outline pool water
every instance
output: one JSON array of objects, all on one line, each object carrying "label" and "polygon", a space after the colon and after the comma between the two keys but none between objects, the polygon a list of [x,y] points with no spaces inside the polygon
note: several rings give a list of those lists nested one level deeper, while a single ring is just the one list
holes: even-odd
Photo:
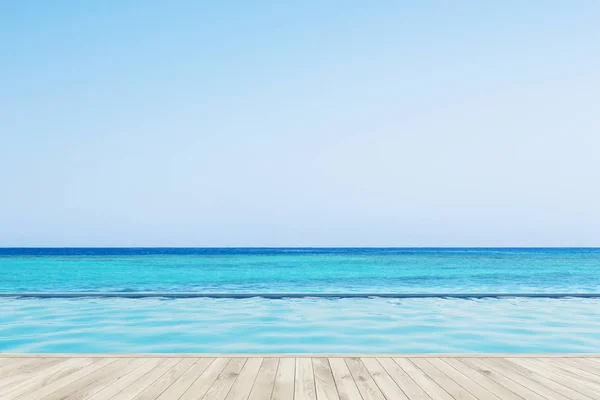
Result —
[{"label": "pool water", "polygon": [[3,299],[0,303],[0,352],[37,353],[67,352],[100,353],[176,353],[180,352],[205,353],[441,353],[497,352],[503,353],[526,352],[597,352],[600,347],[600,301],[593,299],[426,299],[293,299],[271,300],[259,298],[243,299],[111,299]]}]

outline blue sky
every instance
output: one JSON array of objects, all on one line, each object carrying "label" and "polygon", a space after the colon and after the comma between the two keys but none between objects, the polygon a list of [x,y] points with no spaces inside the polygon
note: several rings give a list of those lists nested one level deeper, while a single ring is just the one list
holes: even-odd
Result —
[{"label": "blue sky", "polygon": [[3,1],[0,8],[0,246],[600,246],[600,1],[436,1],[414,2],[304,1],[300,2],[110,1],[85,2]]}]

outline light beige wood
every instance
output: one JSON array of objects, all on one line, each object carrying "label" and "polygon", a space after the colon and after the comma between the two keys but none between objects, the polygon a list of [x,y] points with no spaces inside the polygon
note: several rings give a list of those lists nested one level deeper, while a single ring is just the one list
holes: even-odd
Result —
[{"label": "light beige wood", "polygon": [[394,358],[394,360],[404,371],[413,380],[433,399],[438,400],[454,400],[450,395],[424,372],[420,369],[407,358]]},{"label": "light beige wood", "polygon": [[132,371],[104,388],[89,398],[89,400],[93,400],[110,399],[114,397],[130,385],[160,365],[160,363],[166,360],[157,358],[147,360],[147,362],[136,368]]},{"label": "light beige wood", "polygon": [[501,400],[494,393],[489,391],[470,378],[443,361],[439,359],[427,359],[427,361],[437,369],[470,393],[472,395],[477,398],[484,398],[492,400]]},{"label": "light beige wood", "polygon": [[522,375],[515,371],[514,365],[507,365],[503,363],[498,363],[498,359],[480,359],[479,361],[488,368],[494,370],[498,373],[503,375],[510,379],[548,399],[553,400],[564,400],[568,398],[556,392],[544,385],[537,382],[537,381]]},{"label": "light beige wood", "polygon": [[65,359],[57,358],[24,359],[15,359],[3,359],[9,361],[0,368],[0,376],[2,379],[19,374],[29,374],[37,370],[45,369],[51,365],[59,364],[65,361]]},{"label": "light beige wood", "polygon": [[388,399],[392,398],[402,400],[408,400],[408,398],[402,390],[391,377],[378,361],[374,358],[361,358],[362,362],[383,394]]},{"label": "light beige wood", "polygon": [[[106,358],[104,359],[92,359],[90,364],[83,367],[81,365],[73,367],[69,372],[69,373],[59,379],[55,380],[50,383],[48,383],[36,390],[28,391],[26,395],[17,398],[21,400],[38,400],[53,393],[61,388],[86,376],[118,360],[111,358]],[[81,361],[75,359],[73,361]]]},{"label": "light beige wood", "polygon": [[270,399],[272,395],[279,363],[279,358],[265,358],[262,362],[258,373],[250,394],[248,400],[259,400]]},{"label": "light beige wood", "polygon": [[0,398],[7,396],[15,398],[23,394],[31,392],[45,387],[60,379],[69,375],[74,372],[78,371],[82,368],[94,363],[95,360],[89,359],[73,359],[66,363],[61,363],[50,367],[32,374],[28,378],[9,388],[9,390],[3,390],[0,394]]},{"label": "light beige wood", "polygon": [[533,390],[524,385],[517,382],[491,369],[481,362],[482,360],[478,358],[471,359],[465,358],[455,360],[468,366],[474,370],[506,388],[524,399],[539,400],[545,400],[546,398],[538,394]]},{"label": "light beige wood", "polygon": [[585,360],[591,363],[596,365],[599,369],[600,367],[600,357],[577,357],[577,359],[580,359]]},{"label": "light beige wood", "polygon": [[307,358],[296,358],[295,381],[294,400],[316,400],[316,393],[313,369],[311,359]]},{"label": "light beige wood", "polygon": [[[529,377],[560,394],[573,400],[592,400],[592,397],[586,396],[583,392],[584,386],[563,378],[562,376],[548,371],[526,362],[515,359],[507,359],[502,361],[504,362],[511,363],[516,371],[524,376]],[[579,390],[574,390],[573,386],[580,386]]]},{"label": "light beige wood", "polygon": [[141,392],[135,399],[138,400],[154,400],[164,392],[169,387],[186,371],[199,359],[195,358],[185,358],[170,369],[153,383]]},{"label": "light beige wood", "polygon": [[535,360],[547,366],[551,367],[553,371],[559,371],[564,375],[569,377],[573,377],[595,383],[600,385],[600,374],[594,374],[582,368],[577,364],[572,364],[566,363],[562,360],[558,359],[552,359],[549,363],[546,359],[540,358]]},{"label": "light beige wood", "polygon": [[358,388],[344,359],[335,357],[336,358],[329,358],[330,365],[336,386],[341,399],[344,400],[362,400],[362,397]]},{"label": "light beige wood", "polygon": [[364,400],[385,400],[385,397],[362,362],[360,358],[345,358],[346,363],[355,382]]},{"label": "light beige wood", "polygon": [[519,395],[498,383],[489,377],[468,366],[457,359],[452,359],[446,358],[444,359],[436,359],[441,362],[445,363],[452,367],[465,376],[468,377],[493,394],[503,400],[521,400],[523,397]]},{"label": "light beige wood", "polygon": [[390,358],[377,358],[377,360],[390,376],[403,391],[410,400],[430,400],[431,398],[404,370]]},{"label": "light beige wood", "polygon": [[11,358],[0,363],[11,375],[0,377],[4,385],[0,390],[1,400],[157,400],[267,400],[367,400],[371,399],[400,400],[524,400],[591,400],[600,399],[600,371],[596,359],[568,357],[456,357],[420,357],[414,358],[394,357],[284,357],[265,358],[259,357],[239,358],[184,357],[80,358]]},{"label": "light beige wood", "polygon": [[[180,358],[172,358],[170,359],[166,359],[158,365],[158,366],[138,380],[134,382],[118,394],[119,400],[130,400],[135,398],[157,380],[183,360]],[[137,359],[130,359],[134,361]]]},{"label": "light beige wood", "polygon": [[296,358],[282,358],[279,362],[278,370],[277,370],[272,397],[273,400],[292,400],[294,396],[295,366]]},{"label": "light beige wood", "polygon": [[231,359],[225,368],[217,378],[206,394],[202,399],[209,400],[224,400],[245,364],[248,360],[245,358],[234,358],[236,359]]},{"label": "light beige wood", "polygon": [[559,359],[555,361],[566,364],[579,369],[585,371],[595,374],[600,375],[600,367],[598,366],[590,360],[584,358],[578,359],[564,358],[566,359]]},{"label": "light beige wood", "polygon": [[75,359],[59,359],[51,364],[46,364],[45,360],[33,360],[33,362],[20,363],[14,368],[4,374],[0,375],[0,397],[8,391],[13,390],[15,385],[17,385],[24,381],[30,379],[32,375],[40,376],[45,374],[51,369],[48,367],[54,367],[55,370],[60,369],[60,365],[71,365],[77,362]]},{"label": "light beige wood", "polygon": [[[570,375],[564,371],[550,364],[546,364],[535,359],[528,359],[526,360],[512,360],[516,363],[542,375],[546,376],[560,384],[592,398],[600,396],[600,384],[574,374]],[[527,361],[524,364],[523,361]]]},{"label": "light beige wood", "polygon": [[477,400],[474,396],[464,388],[431,364],[430,359],[412,359],[411,361],[420,369],[425,373],[447,392],[456,400]]},{"label": "light beige wood", "polygon": [[174,381],[161,395],[157,397],[157,400],[179,399],[214,361],[216,359],[210,358],[202,358],[199,359]]},{"label": "light beige wood", "polygon": [[96,393],[128,373],[147,362],[147,359],[119,359],[114,362],[72,383],[65,386],[48,396],[48,399],[62,399],[77,400],[86,399],[92,396]]},{"label": "light beige wood", "polygon": [[336,388],[329,361],[327,358],[313,358],[313,368],[315,380],[316,396],[318,400],[339,400],[340,398]]},{"label": "light beige wood", "polygon": [[247,400],[250,393],[259,370],[262,363],[262,358],[249,358],[245,364],[226,397],[226,400]]},{"label": "light beige wood", "polygon": [[216,358],[186,391],[181,397],[180,400],[197,400],[202,398],[208,391],[218,377],[223,371],[231,359],[227,358]]}]

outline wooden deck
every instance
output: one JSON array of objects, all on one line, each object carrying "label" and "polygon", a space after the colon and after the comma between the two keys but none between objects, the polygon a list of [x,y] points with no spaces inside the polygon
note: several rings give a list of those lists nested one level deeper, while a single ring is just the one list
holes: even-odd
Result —
[{"label": "wooden deck", "polygon": [[106,399],[168,400],[215,399],[278,399],[317,400],[428,399],[461,400],[466,399],[562,399],[583,400],[600,399],[600,359],[596,356],[489,355],[439,356],[313,356],[201,356],[185,355],[151,356],[98,355],[0,356],[0,399],[40,400],[45,399],[95,400]]}]

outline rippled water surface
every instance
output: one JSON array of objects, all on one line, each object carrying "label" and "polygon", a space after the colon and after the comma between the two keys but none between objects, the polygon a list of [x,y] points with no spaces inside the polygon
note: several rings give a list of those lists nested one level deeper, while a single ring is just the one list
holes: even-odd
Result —
[{"label": "rippled water surface", "polygon": [[421,353],[516,352],[597,352],[600,347],[600,299],[485,299],[475,300],[434,298],[430,299],[293,299],[269,300],[260,298],[242,299],[121,299],[17,299],[7,298],[0,301],[0,352],[119,352],[123,353],[198,352],[246,353],[287,352]]},{"label": "rippled water surface", "polygon": [[[74,299],[0,298],[0,352],[298,352],[354,353],[428,352],[597,352],[600,347],[600,299],[549,298],[459,299],[429,298],[398,299],[368,298],[323,299],[311,298],[282,299],[246,298],[145,299],[101,298]],[[47,292],[188,292],[271,293],[275,292],[418,293],[510,293],[600,292],[600,249],[0,249],[0,293]]]}]

